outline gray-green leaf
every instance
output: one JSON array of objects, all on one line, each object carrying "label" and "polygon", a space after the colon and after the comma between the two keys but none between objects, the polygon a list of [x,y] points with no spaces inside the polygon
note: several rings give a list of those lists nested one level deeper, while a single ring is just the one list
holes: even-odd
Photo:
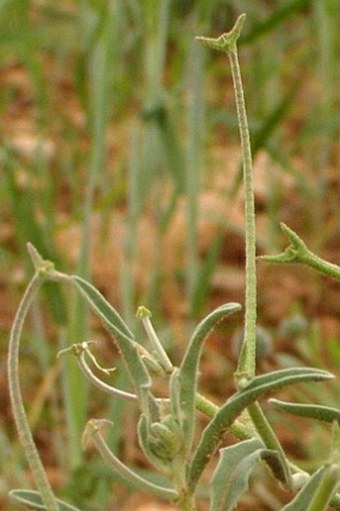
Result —
[{"label": "gray-green leaf", "polygon": [[[319,488],[322,484],[325,477],[327,477],[327,474],[331,469],[330,465],[321,467],[317,472],[315,472],[291,502],[280,511],[310,511],[312,510],[323,511],[327,508],[328,502],[323,505],[321,506],[320,504],[315,507],[315,498],[317,498]],[[329,501],[331,494],[327,496],[330,497],[326,500]],[[335,488],[332,488],[332,494]]]},{"label": "gray-green leaf", "polygon": [[192,336],[187,350],[178,373],[177,382],[179,388],[180,422],[183,429],[185,447],[188,452],[191,448],[194,434],[195,420],[195,401],[196,397],[198,368],[203,344],[209,333],[216,324],[223,318],[228,315],[241,310],[241,305],[234,303],[231,303],[220,306],[203,319],[196,328]]},{"label": "gray-green leaf", "polygon": [[99,316],[104,326],[113,336],[121,353],[135,387],[137,394],[140,387],[149,387],[151,383],[149,375],[138,353],[137,345],[134,340],[134,336],[118,313],[93,285],[78,276],[72,276],[72,281],[90,305],[94,312]]},{"label": "gray-green leaf", "polygon": [[254,438],[220,450],[220,459],[212,478],[211,485],[211,506],[210,511],[230,511],[233,509],[241,495],[248,489],[248,483],[251,472],[259,462],[268,457],[279,457],[278,453],[271,450],[265,449],[261,441]]},{"label": "gray-green leaf", "polygon": [[310,418],[326,422],[332,423],[335,421],[340,423],[340,410],[335,408],[321,405],[311,404],[305,404],[291,403],[278,400],[274,399],[270,399],[270,403],[274,404],[275,407],[294,415]]},{"label": "gray-green leaf", "polygon": [[[42,500],[39,492],[31,490],[20,489],[10,490],[9,494],[10,496],[25,506],[37,510],[47,510],[46,506],[42,502]],[[80,511],[79,509],[63,501],[56,499],[60,511]]]}]

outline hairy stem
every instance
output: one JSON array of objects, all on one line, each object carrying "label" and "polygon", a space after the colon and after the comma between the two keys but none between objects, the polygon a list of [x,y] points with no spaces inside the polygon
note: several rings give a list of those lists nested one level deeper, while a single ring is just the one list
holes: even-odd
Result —
[{"label": "hairy stem", "polygon": [[43,273],[37,270],[25,292],[18,309],[14,321],[10,336],[8,356],[8,375],[10,395],[13,413],[20,440],[24,450],[28,463],[33,475],[35,483],[45,506],[48,511],[59,511],[59,507],[57,503],[44,469],[31,432],[24,407],[20,386],[19,375],[19,351],[21,335],[26,316],[39,288],[46,278]]},{"label": "hairy stem", "polygon": [[[208,417],[213,418],[220,409],[220,407],[216,405],[211,401],[197,392],[196,397],[196,408]],[[240,440],[244,440],[249,439],[254,437],[254,431],[240,421],[236,420],[230,427],[229,430],[234,436]]]},{"label": "hairy stem", "polygon": [[245,332],[241,354],[235,376],[239,385],[245,384],[255,376],[256,360],[256,324],[257,300],[256,289],[257,285],[256,278],[256,244],[255,211],[253,185],[251,148],[249,131],[244,96],[242,81],[237,51],[237,41],[241,32],[246,14],[242,14],[237,20],[231,31],[222,35],[218,38],[199,37],[198,39],[213,48],[227,53],[229,59],[234,87],[237,113],[241,144],[245,195],[245,227],[246,249],[246,286],[245,309]]},{"label": "hairy stem", "polygon": [[276,255],[268,255],[260,256],[259,259],[265,262],[280,264],[290,264],[297,263],[304,264],[326,276],[330,277],[336,280],[340,280],[340,267],[337,265],[323,259],[309,250],[304,241],[291,229],[282,222],[280,225],[282,231],[284,232],[291,243],[284,252]]},{"label": "hairy stem", "polygon": [[256,245],[255,212],[253,186],[251,146],[247,118],[241,75],[237,52],[236,44],[228,53],[234,86],[239,129],[241,142],[243,165],[243,176],[245,192],[245,216],[246,248],[246,286],[245,309],[245,333],[243,347],[243,356],[241,355],[239,364],[236,375],[241,378],[252,379],[255,375],[256,339],[256,300],[257,296],[256,289]]}]

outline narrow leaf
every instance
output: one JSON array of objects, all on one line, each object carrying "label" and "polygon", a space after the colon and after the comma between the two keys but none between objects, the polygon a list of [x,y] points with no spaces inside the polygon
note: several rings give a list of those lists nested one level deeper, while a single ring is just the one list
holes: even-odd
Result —
[{"label": "narrow leaf", "polygon": [[[31,509],[40,510],[47,510],[46,506],[42,502],[42,500],[39,492],[31,490],[20,489],[16,489],[9,492],[9,496],[16,500],[25,506]],[[60,511],[80,511],[79,509],[63,501],[56,499]]]},{"label": "narrow leaf", "polygon": [[285,380],[289,381],[294,378],[294,383],[298,383],[301,378],[301,382],[303,382],[305,377],[310,378],[315,381],[322,380],[327,380],[335,378],[330,372],[320,369],[316,368],[302,367],[292,367],[260,375],[251,380],[246,387],[241,390],[246,391],[262,386],[270,385],[274,382],[282,381],[282,386],[286,386]]},{"label": "narrow leaf", "polygon": [[90,305],[95,313],[99,316],[104,326],[113,336],[125,362],[131,378],[138,394],[140,387],[149,387],[151,383],[149,375],[138,353],[138,346],[134,340],[134,336],[118,313],[101,294],[95,287],[83,279],[77,276],[72,276],[72,281]]},{"label": "narrow leaf", "polygon": [[276,407],[291,414],[295,415],[314,419],[326,422],[332,423],[335,421],[340,423],[340,410],[332,407],[325,406],[313,404],[299,404],[286,402],[274,399],[271,399],[270,402]]},{"label": "narrow leaf", "polygon": [[192,490],[195,487],[204,468],[217,448],[224,434],[240,413],[252,403],[256,401],[259,397],[279,388],[296,383],[325,380],[333,378],[332,374],[326,371],[312,368],[305,368],[303,367],[276,371],[262,376],[255,377],[249,385],[232,396],[220,409],[205,429],[195,453],[189,469],[189,484]]},{"label": "narrow leaf", "polygon": [[180,401],[179,399],[181,417],[180,421],[183,427],[184,441],[186,448],[189,452],[193,441],[195,422],[195,405],[197,386],[198,367],[204,341],[213,327],[223,318],[228,315],[241,309],[240,305],[236,303],[230,303],[221,306],[216,309],[200,322],[193,334],[187,350],[178,373],[178,378]]},{"label": "narrow leaf", "polygon": [[279,457],[278,453],[264,448],[261,441],[254,438],[220,450],[220,459],[211,481],[211,493],[212,497],[211,504],[211,511],[231,511],[236,504],[239,498],[248,488],[248,483],[251,472],[259,462],[268,457]]},{"label": "narrow leaf", "polygon": [[72,279],[78,288],[87,299],[90,302],[91,306],[96,306],[107,320],[109,322],[118,330],[127,337],[133,340],[134,336],[133,334],[119,314],[105,298],[101,294],[94,286],[85,280],[78,276],[74,275],[73,274]]}]

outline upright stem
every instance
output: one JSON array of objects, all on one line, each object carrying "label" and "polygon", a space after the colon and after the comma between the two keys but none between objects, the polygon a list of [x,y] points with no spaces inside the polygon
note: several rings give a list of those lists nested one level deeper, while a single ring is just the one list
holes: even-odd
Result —
[{"label": "upright stem", "polygon": [[252,171],[252,163],[250,139],[245,104],[242,82],[237,52],[237,41],[241,32],[245,18],[245,14],[240,15],[231,31],[222,35],[218,38],[197,37],[210,47],[227,53],[230,63],[235,93],[236,104],[241,143],[243,166],[243,175],[245,194],[245,216],[246,258],[246,288],[245,311],[245,331],[242,349],[236,373],[237,381],[240,387],[255,376],[256,360],[256,247],[255,214]]},{"label": "upright stem", "polygon": [[176,501],[176,503],[180,511],[196,511],[196,506],[195,497],[193,493],[187,489],[187,467],[183,460],[182,456],[179,456],[173,463],[172,467],[173,473],[173,481],[179,496]]},{"label": "upright stem", "polygon": [[241,142],[243,165],[243,174],[245,193],[246,261],[246,287],[245,310],[245,330],[242,356],[241,356],[237,371],[237,376],[241,378],[252,379],[255,375],[256,341],[256,245],[255,212],[253,186],[251,148],[248,124],[240,69],[238,60],[236,42],[228,53],[231,69],[235,93],[238,122]]},{"label": "upright stem", "polygon": [[196,509],[197,509],[195,504],[194,497],[190,495],[191,496],[187,496],[183,499],[178,502],[179,507],[181,511],[196,511]]},{"label": "upright stem", "polygon": [[45,279],[44,275],[38,270],[35,274],[25,292],[16,315],[11,332],[9,344],[8,359],[8,375],[10,396],[14,418],[18,432],[29,466],[31,470],[38,490],[45,506],[48,511],[59,511],[59,507],[57,503],[36,448],[25,411],[20,387],[18,362],[19,354],[20,341],[23,325],[30,306],[39,288]]},{"label": "upright stem", "polygon": [[[242,153],[244,190],[245,194],[245,230],[246,252],[246,282],[244,339],[236,373],[235,374],[238,386],[241,387],[255,377],[256,361],[256,324],[257,302],[256,255],[256,240],[255,207],[254,201],[252,160],[250,139],[242,81],[237,51],[237,41],[242,29],[245,17],[244,13],[239,17],[231,31],[215,39],[202,37],[198,38],[213,48],[227,53],[230,64],[234,88]],[[268,448],[278,450],[285,460],[284,453],[275,434],[258,404],[254,403],[249,408],[250,415],[257,430]],[[245,437],[249,433],[243,429],[237,428],[237,434]],[[197,404],[205,409],[205,404],[201,399],[197,399]],[[291,478],[287,464],[287,479]]]},{"label": "upright stem", "polygon": [[[251,147],[245,102],[240,69],[237,52],[236,40],[230,46],[228,53],[234,87],[243,163],[243,177],[245,196],[245,221],[246,255],[246,283],[244,339],[236,373],[236,379],[240,385],[255,377],[256,363],[256,333],[257,299],[256,254],[256,234],[255,211],[253,184],[253,173]],[[248,408],[249,413],[258,432],[262,438],[267,448],[274,449],[281,453],[282,459],[286,460],[284,452],[279,441],[257,402]],[[289,482],[290,476],[288,466],[286,464],[286,477]]]}]

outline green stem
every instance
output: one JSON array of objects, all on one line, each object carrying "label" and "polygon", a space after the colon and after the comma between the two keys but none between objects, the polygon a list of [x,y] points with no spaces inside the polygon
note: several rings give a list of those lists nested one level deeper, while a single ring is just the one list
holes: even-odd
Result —
[{"label": "green stem", "polygon": [[305,264],[323,274],[336,280],[340,280],[340,267],[321,258],[309,250],[305,253],[301,262]]},{"label": "green stem", "polygon": [[25,292],[18,309],[14,321],[10,336],[8,356],[8,375],[10,395],[13,413],[20,440],[24,450],[28,463],[33,475],[35,483],[45,506],[48,511],[59,511],[59,508],[47,477],[33,438],[25,411],[20,387],[19,374],[19,353],[20,341],[24,322],[30,307],[39,289],[46,277],[41,271],[37,270]]},{"label": "green stem", "polygon": [[255,213],[251,148],[248,124],[240,69],[237,52],[237,41],[240,35],[244,21],[246,15],[242,14],[237,20],[232,30],[216,39],[211,38],[199,37],[204,43],[213,48],[227,53],[229,59],[234,87],[237,113],[242,152],[243,174],[245,193],[245,227],[246,249],[246,286],[245,309],[245,332],[242,350],[235,376],[240,386],[255,377],[256,359],[256,290],[257,285],[256,278],[256,244]]},{"label": "green stem", "polygon": [[291,229],[282,222],[280,225],[282,231],[284,232],[291,243],[284,252],[277,255],[271,255],[260,256],[259,259],[265,262],[280,264],[288,264],[297,263],[304,264],[314,269],[323,274],[336,280],[340,280],[340,267],[321,258],[308,249],[308,248],[302,239]]},{"label": "green stem", "polygon": [[239,129],[241,142],[243,165],[243,175],[245,191],[245,211],[246,245],[246,286],[245,309],[245,334],[243,346],[244,354],[240,359],[236,375],[241,378],[252,379],[255,375],[256,339],[256,242],[255,219],[255,212],[253,186],[251,149],[249,131],[241,75],[237,52],[236,43],[228,53],[234,86]]},{"label": "green stem", "polygon": [[180,510],[183,511],[196,511],[195,499],[194,498],[192,495],[186,495],[178,501],[177,504],[178,505]]},{"label": "green stem", "polygon": [[[220,408],[208,399],[201,395],[197,393],[196,396],[196,408],[208,417],[213,418],[219,410]],[[254,432],[248,427],[241,422],[237,420],[230,426],[229,430],[234,436],[240,440],[250,439],[254,437]]]},{"label": "green stem", "polygon": [[181,511],[196,511],[195,497],[192,492],[188,491],[187,484],[187,465],[183,459],[183,455],[179,455],[172,463],[173,481],[175,485],[177,492],[179,496],[176,500],[176,504]]}]

